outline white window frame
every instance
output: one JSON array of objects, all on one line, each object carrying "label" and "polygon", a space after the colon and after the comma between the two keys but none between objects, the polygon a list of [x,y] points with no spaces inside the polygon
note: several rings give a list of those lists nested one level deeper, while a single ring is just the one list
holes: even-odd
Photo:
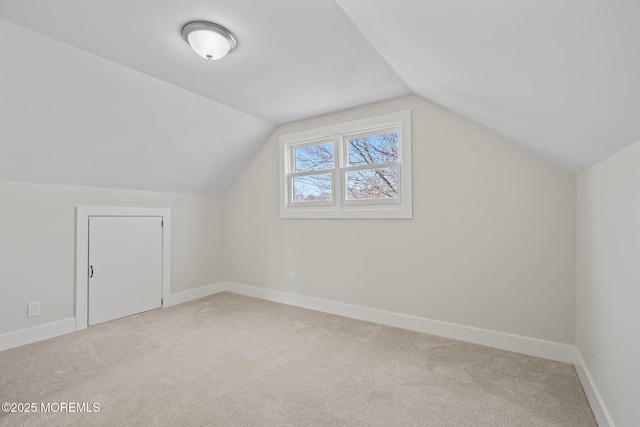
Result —
[{"label": "white window frame", "polygon": [[[304,131],[280,136],[280,218],[403,218],[408,219],[412,218],[411,125],[411,109],[398,112]],[[398,168],[397,192],[399,197],[392,199],[346,200],[346,175],[349,171],[382,169],[387,167]],[[357,166],[348,166],[348,155],[347,142],[348,138],[369,136],[394,131],[399,132],[398,162],[385,163]],[[332,201],[294,202],[292,194],[293,178],[298,176],[332,173]],[[309,172],[294,172],[294,149],[302,147],[325,143],[333,141],[334,168]]]}]

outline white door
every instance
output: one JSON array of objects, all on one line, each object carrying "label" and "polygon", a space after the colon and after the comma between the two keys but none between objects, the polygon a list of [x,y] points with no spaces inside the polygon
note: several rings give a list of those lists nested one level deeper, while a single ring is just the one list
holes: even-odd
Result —
[{"label": "white door", "polygon": [[88,324],[92,325],[160,307],[162,303],[162,217],[89,217],[89,249]]}]

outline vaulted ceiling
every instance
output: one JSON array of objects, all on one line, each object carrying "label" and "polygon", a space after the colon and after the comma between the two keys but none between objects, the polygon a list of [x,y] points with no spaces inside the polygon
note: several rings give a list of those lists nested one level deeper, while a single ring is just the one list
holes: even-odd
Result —
[{"label": "vaulted ceiling", "polygon": [[[226,190],[277,124],[413,93],[439,104],[572,171],[580,171],[640,138],[640,26],[640,1],[568,0],[561,1],[451,0],[115,0],[0,0],[0,180],[96,186],[220,195]],[[195,55],[179,34],[183,24],[195,20],[209,20],[230,28],[238,37],[238,48],[223,60],[208,62]]]}]

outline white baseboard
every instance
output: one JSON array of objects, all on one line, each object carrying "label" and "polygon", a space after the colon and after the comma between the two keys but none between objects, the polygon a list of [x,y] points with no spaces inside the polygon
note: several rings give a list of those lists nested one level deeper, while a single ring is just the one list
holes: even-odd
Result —
[{"label": "white baseboard", "polygon": [[[70,318],[34,327],[7,333],[0,335],[0,351],[67,334],[77,331],[76,318]],[[164,307],[168,307],[211,295],[226,290],[226,284],[221,282],[170,295],[164,303]]]},{"label": "white baseboard", "polygon": [[226,290],[226,285],[223,281],[218,283],[209,285],[169,295],[169,296],[163,305],[165,308],[197,299],[215,294]]},{"label": "white baseboard", "polygon": [[[576,347],[564,344],[455,324],[322,299],[230,282],[221,282],[170,295],[163,307],[169,307],[225,291],[290,305],[347,317],[439,336],[563,362],[574,364],[597,421],[600,427],[615,427],[615,426],[580,352]],[[0,351],[28,344],[66,334],[76,331],[76,318],[69,318],[63,320],[0,335]]]},{"label": "white baseboard", "polygon": [[62,320],[53,322],[42,325],[16,331],[7,333],[0,335],[0,351],[28,344],[66,334],[76,331],[76,318],[69,318]]},{"label": "white baseboard", "polygon": [[[236,283],[220,282],[198,288],[170,295],[164,303],[165,308],[225,291],[328,313],[381,324],[430,334],[458,340],[568,363],[576,363],[576,350],[573,346],[531,338],[423,318],[338,302]],[[0,335],[0,351],[76,331],[75,317],[35,327]],[[595,391],[587,371],[580,376],[587,378],[585,388],[590,387]],[[601,400],[596,392],[596,401],[600,404]],[[604,410],[605,418],[609,418],[608,413]],[[581,368],[585,365],[580,363]]]},{"label": "white baseboard", "polygon": [[235,293],[314,310],[405,329],[482,345],[567,363],[575,363],[575,346],[515,335],[439,321],[359,306],[257,287],[228,282],[223,287],[228,291]]},{"label": "white baseboard", "polygon": [[599,427],[615,427],[612,419],[608,411],[592,377],[578,348],[576,348],[575,365],[576,370],[595,417]]}]

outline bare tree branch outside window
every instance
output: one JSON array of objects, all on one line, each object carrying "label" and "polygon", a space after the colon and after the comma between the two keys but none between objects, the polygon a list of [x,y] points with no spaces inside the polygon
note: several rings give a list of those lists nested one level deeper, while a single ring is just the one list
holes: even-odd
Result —
[{"label": "bare tree branch outside window", "polygon": [[305,130],[280,136],[280,214],[280,218],[412,218],[411,110],[406,110]]},{"label": "bare tree branch outside window", "polygon": [[[384,199],[397,199],[398,179],[398,132],[386,133],[358,138],[348,139],[346,144],[348,164],[348,168],[355,168],[346,172],[346,200]],[[294,149],[294,172],[307,174],[293,177],[293,202],[328,201],[332,200],[333,186],[331,173],[321,172],[333,170],[335,162],[333,141],[320,144],[300,147]],[[371,168],[362,167],[371,165]]]},{"label": "bare tree branch outside window", "polygon": [[295,161],[295,172],[303,172],[325,170],[333,169],[334,165],[333,148],[333,143],[333,142],[296,148],[294,157]]},{"label": "bare tree branch outside window", "polygon": [[299,202],[324,201],[332,201],[332,183],[331,174],[319,174],[317,175],[311,175],[295,177],[293,179],[293,202]]},{"label": "bare tree branch outside window", "polygon": [[[392,199],[397,198],[397,181],[398,169],[394,167],[378,167],[380,168],[362,169],[346,172],[346,196],[348,200],[377,199]],[[349,166],[380,165],[398,162],[398,132],[382,134],[348,140],[347,145]]]},{"label": "bare tree branch outside window", "polygon": [[[332,179],[331,174],[323,173],[319,173],[293,177],[293,202],[329,201],[332,200]],[[306,172],[330,170],[334,168],[334,163],[333,142],[321,144],[301,147],[294,150],[294,168],[295,172]]]}]

